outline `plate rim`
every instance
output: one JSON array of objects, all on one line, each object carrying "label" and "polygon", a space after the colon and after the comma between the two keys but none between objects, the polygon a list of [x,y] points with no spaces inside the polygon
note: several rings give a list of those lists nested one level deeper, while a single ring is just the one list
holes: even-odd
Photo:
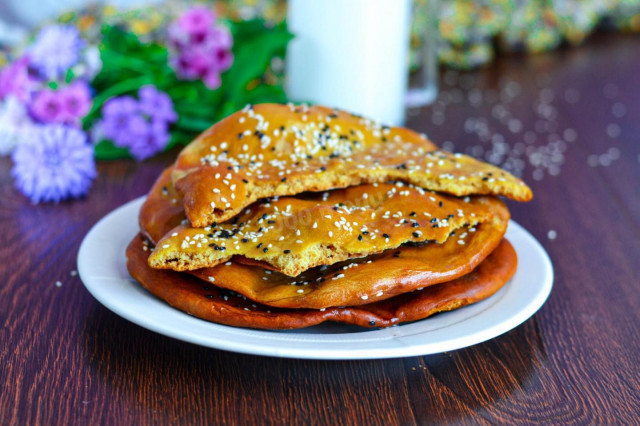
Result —
[{"label": "plate rim", "polygon": [[[330,346],[340,342],[329,342],[326,338],[319,341],[330,344],[313,350],[295,345],[283,346],[265,345],[259,341],[264,340],[279,342],[299,340],[304,343],[304,339],[284,338],[274,336],[344,336],[348,333],[330,334],[306,333],[302,331],[257,330],[235,327],[209,322],[189,315],[170,306],[142,288],[127,274],[126,285],[140,287],[136,290],[145,292],[145,298],[159,302],[172,312],[179,313],[178,317],[196,327],[209,329],[212,333],[206,336],[157,323],[149,322],[105,296],[105,292],[94,281],[122,279],[117,273],[119,267],[118,260],[125,261],[124,251],[116,255],[114,269],[117,275],[101,277],[91,277],[90,247],[106,232],[113,236],[113,231],[109,229],[110,223],[135,214],[134,221],[137,228],[137,214],[146,196],[142,196],[123,204],[102,217],[88,232],[81,243],[77,258],[78,273],[84,286],[95,299],[108,309],[124,319],[154,332],[183,341],[211,348],[247,354],[285,358],[336,360],[383,359],[425,355],[460,349],[495,338],[520,325],[536,313],[547,300],[552,290],[554,277],[553,266],[548,254],[538,240],[523,227],[510,219],[507,234],[513,234],[526,243],[528,249],[533,250],[541,264],[541,279],[535,297],[514,314],[497,322],[489,327],[477,330],[470,334],[449,338],[443,341],[415,344],[405,341],[412,338],[404,333],[413,330],[412,326],[428,319],[384,329],[366,330],[347,334],[353,336],[366,334],[382,336],[376,339],[356,340],[361,343],[367,341],[382,341],[387,343],[386,347],[371,348],[366,345],[361,348],[348,348],[336,349]],[[470,315],[434,330],[420,331],[421,336],[451,327],[477,317],[490,310],[504,298],[512,284],[513,278],[498,292],[486,300],[464,307]],[[135,234],[126,236],[123,230],[115,239],[111,238],[112,243],[125,239],[125,246]],[[220,339],[212,340],[216,337],[245,337],[244,341]],[[439,317],[455,315],[457,311],[439,313]],[[513,236],[509,239],[517,252],[521,243],[514,243]],[[519,253],[518,270],[522,258]],[[468,311],[475,307],[477,312]]]}]

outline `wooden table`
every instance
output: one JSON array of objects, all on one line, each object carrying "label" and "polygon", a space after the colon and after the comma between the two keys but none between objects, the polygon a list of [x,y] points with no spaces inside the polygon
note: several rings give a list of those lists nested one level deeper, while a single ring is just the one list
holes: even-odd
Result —
[{"label": "wooden table", "polygon": [[509,203],[515,220],[527,228],[546,248],[556,268],[554,288],[549,300],[536,315],[517,328],[486,343],[448,353],[412,358],[340,362],[281,359],[238,354],[199,347],[156,334],[118,317],[92,298],[74,272],[79,244],[92,225],[116,207],[145,193],[161,170],[175,158],[175,151],[141,163],[121,161],[99,163],[99,175],[86,199],[54,205],[32,205],[12,187],[9,159],[0,159],[0,234],[2,238],[0,276],[0,424],[36,424],[241,423],[402,424],[439,422],[492,423],[636,423],[640,412],[640,38],[626,35],[599,35],[583,46],[542,55],[503,57],[486,69],[467,74],[443,73],[439,104],[414,112],[407,125],[458,151],[495,156],[507,148],[517,153],[533,145],[516,163],[536,195],[528,204]]}]

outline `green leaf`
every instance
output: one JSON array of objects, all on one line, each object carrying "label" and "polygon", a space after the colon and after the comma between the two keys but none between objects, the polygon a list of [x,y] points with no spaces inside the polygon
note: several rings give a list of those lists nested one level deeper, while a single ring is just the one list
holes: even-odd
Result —
[{"label": "green leaf", "polygon": [[111,141],[107,140],[103,140],[95,146],[94,149],[94,155],[97,160],[111,160],[125,158],[131,158],[128,149],[120,147],[115,146]]},{"label": "green leaf", "polygon": [[232,100],[246,90],[249,83],[263,76],[270,64],[272,58],[283,53],[289,40],[293,37],[283,25],[267,28],[257,20],[234,24],[234,37],[239,38],[234,41],[234,61],[231,68],[222,77],[222,86],[228,95],[228,99]]}]

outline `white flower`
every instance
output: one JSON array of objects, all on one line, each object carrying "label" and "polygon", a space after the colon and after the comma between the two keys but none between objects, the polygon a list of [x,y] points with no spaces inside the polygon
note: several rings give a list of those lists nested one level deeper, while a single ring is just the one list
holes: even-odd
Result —
[{"label": "white flower", "polygon": [[34,124],[27,113],[25,105],[13,96],[8,96],[4,101],[0,101],[0,156],[5,156],[10,154],[18,144],[26,138],[30,137],[34,129]]}]

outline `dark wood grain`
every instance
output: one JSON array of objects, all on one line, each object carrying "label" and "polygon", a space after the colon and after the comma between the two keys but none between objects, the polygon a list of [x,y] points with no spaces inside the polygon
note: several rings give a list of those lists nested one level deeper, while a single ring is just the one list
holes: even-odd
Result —
[{"label": "dark wood grain", "polygon": [[[632,35],[598,35],[582,47],[536,56],[503,57],[488,68],[468,74],[444,75],[439,105],[413,111],[407,125],[427,133],[436,142],[452,141],[456,151],[466,152],[475,146],[492,147],[464,129],[468,117],[484,117],[512,147],[541,120],[535,111],[536,100],[553,92],[556,111],[552,132],[536,132],[538,138],[548,138],[569,128],[576,130],[577,140],[567,143],[559,174],[536,180],[526,155],[523,176],[534,190],[534,200],[526,204],[509,203],[514,219],[526,227],[545,247],[553,261],[556,275],[553,292],[543,308],[523,325],[491,341],[450,353],[400,359],[363,361],[325,361],[291,360],[244,355],[198,347],[150,332],[115,315],[90,296],[74,272],[79,244],[92,225],[114,208],[145,193],[161,170],[174,159],[175,151],[142,163],[120,161],[99,163],[99,174],[87,199],[55,205],[32,205],[13,188],[9,159],[0,159],[0,278],[0,424],[130,424],[149,423],[308,424],[519,423],[637,423],[640,414],[640,139],[640,39]],[[513,132],[501,127],[491,111],[506,82],[517,82],[521,91],[509,103],[510,114],[521,121],[523,131]],[[608,165],[591,166],[593,158],[615,147],[620,155]],[[469,102],[470,89],[479,89],[487,99],[479,103]],[[460,84],[463,101],[444,102]],[[627,113],[619,117],[611,112],[614,104],[622,103]],[[618,124],[620,135],[607,135],[607,125]],[[578,102],[567,102],[567,94],[580,94]],[[557,238],[549,239],[549,230],[557,232]],[[433,117],[443,112],[444,123]],[[612,84],[619,89],[612,97]]]}]

